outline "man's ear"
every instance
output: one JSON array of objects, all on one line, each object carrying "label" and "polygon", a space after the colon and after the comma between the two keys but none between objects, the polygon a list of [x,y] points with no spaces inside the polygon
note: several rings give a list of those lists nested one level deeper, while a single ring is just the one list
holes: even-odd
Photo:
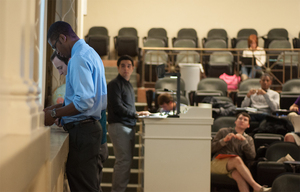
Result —
[{"label": "man's ear", "polygon": [[62,42],[66,42],[67,41],[67,37],[65,35],[61,34],[60,33],[59,38],[60,38]]},{"label": "man's ear", "polygon": [[251,127],[250,126],[250,122],[249,120],[247,128]]}]

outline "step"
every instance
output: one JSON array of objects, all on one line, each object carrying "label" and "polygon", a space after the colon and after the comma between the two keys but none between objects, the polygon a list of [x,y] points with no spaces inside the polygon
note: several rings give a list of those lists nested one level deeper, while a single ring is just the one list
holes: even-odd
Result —
[{"label": "step", "polygon": [[[106,168],[113,168],[114,166],[115,160],[115,156],[109,156],[109,158],[105,161],[104,166]],[[133,160],[131,168],[133,169],[137,169],[139,168],[139,164],[140,158],[138,157],[134,157]]]},{"label": "step", "polygon": [[[102,172],[103,172],[102,182],[105,183],[111,183],[112,181],[113,168],[103,168]],[[142,173],[137,169],[131,169],[130,172],[130,177],[129,184],[138,184],[139,173]]]},{"label": "step", "polygon": [[[141,191],[137,189],[141,188],[141,186],[137,184],[129,184],[128,183],[127,188],[125,192],[138,192]],[[112,184],[110,183],[101,183],[101,187],[103,192],[111,192],[111,190]]]}]

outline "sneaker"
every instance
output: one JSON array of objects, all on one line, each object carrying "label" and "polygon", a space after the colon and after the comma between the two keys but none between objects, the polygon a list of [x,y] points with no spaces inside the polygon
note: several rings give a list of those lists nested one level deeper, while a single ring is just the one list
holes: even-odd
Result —
[{"label": "sneaker", "polygon": [[252,192],[271,192],[271,186],[270,188],[262,187],[261,188],[259,191],[255,191],[255,190]]}]

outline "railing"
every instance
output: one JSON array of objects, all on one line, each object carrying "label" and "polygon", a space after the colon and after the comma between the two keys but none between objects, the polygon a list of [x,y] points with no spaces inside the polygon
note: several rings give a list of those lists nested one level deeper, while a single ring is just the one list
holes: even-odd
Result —
[{"label": "railing", "polygon": [[[209,59],[211,54],[215,52],[229,52],[233,55],[233,59],[231,65],[232,69],[230,73],[238,75],[240,74],[240,69],[243,64],[241,61],[244,49],[235,49],[231,48],[223,49],[201,48],[161,48],[145,47],[141,49],[141,62],[142,66],[141,83],[143,87],[147,84],[149,86],[154,85],[157,79],[156,72],[156,66],[161,64],[165,64],[165,71],[170,73],[171,72],[179,72],[179,63],[201,63],[204,67],[206,70],[208,65]],[[276,90],[280,90],[282,86],[287,80],[296,78],[300,78],[300,49],[263,49],[266,53],[266,63],[262,67],[261,71],[265,73],[269,73],[273,78],[273,83],[272,88],[275,88]],[[187,57],[180,62],[180,58],[183,54]],[[252,63],[252,69],[255,65],[254,60]],[[205,69],[206,76],[210,76]]]}]

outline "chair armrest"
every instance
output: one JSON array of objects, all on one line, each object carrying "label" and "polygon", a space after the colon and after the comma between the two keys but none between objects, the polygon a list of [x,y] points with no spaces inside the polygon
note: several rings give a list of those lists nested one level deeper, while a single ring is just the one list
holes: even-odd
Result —
[{"label": "chair armrest", "polygon": [[204,49],[205,47],[204,46],[207,40],[207,38],[202,38],[202,45]]},{"label": "chair armrest", "polygon": [[260,161],[262,162],[258,162],[257,167],[257,171],[258,177],[263,177],[272,174],[273,176],[277,175],[281,173],[287,172],[287,167],[284,163],[280,163],[273,161]]},{"label": "chair armrest", "polygon": [[291,111],[284,109],[279,109],[277,110],[273,112],[272,111],[272,115],[280,116],[284,115],[288,115]]},{"label": "chair armrest", "polygon": [[175,42],[177,38],[175,37],[173,38],[172,39],[172,45],[174,48],[174,42]]},{"label": "chair armrest", "polygon": [[115,36],[114,39],[114,43],[115,49],[117,49],[118,37],[119,36]]}]

